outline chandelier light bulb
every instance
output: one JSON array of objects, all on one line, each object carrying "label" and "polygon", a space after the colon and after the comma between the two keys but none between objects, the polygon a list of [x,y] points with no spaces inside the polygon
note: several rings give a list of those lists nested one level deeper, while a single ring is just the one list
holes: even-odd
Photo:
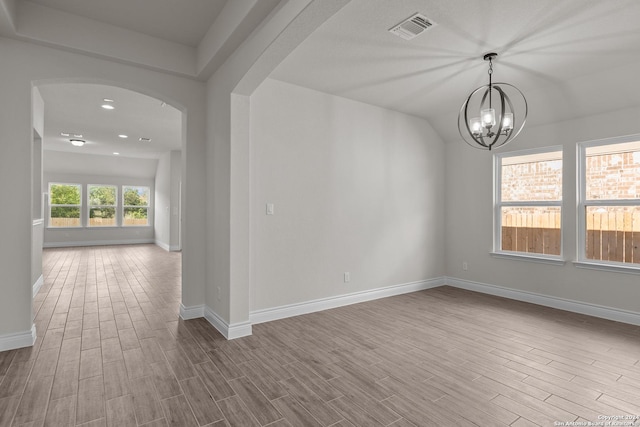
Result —
[{"label": "chandelier light bulb", "polygon": [[502,123],[502,127],[503,131],[509,131],[513,129],[513,114],[511,113],[505,113],[504,116]]},{"label": "chandelier light bulb", "polygon": [[482,133],[482,123],[480,118],[479,117],[475,117],[470,120],[470,128],[471,132],[475,135],[478,135]]},{"label": "chandelier light bulb", "polygon": [[496,123],[495,113],[495,109],[491,108],[489,108],[481,111],[482,123],[484,127],[489,128],[495,125]]}]

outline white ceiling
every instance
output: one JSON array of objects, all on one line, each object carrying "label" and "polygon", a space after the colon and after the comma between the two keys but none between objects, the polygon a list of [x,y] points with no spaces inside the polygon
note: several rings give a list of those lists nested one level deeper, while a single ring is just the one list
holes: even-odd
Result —
[{"label": "white ceiling", "polygon": [[[487,83],[487,63],[481,60],[483,54],[492,50],[499,54],[494,67],[494,81],[505,81],[519,87],[528,98],[530,113],[525,132],[536,125],[638,106],[640,98],[640,1],[634,0],[352,0],[295,49],[271,74],[275,79],[422,117],[428,120],[445,141],[457,140],[457,116],[461,103],[474,88]],[[16,0],[14,14],[7,6],[11,0],[0,0],[0,34],[43,43],[205,81],[206,79],[282,0]],[[71,150],[58,134],[63,131],[82,132],[91,143],[81,149],[110,155],[115,151],[138,157],[158,157],[151,150],[179,149],[179,113],[166,119],[169,109],[158,110],[158,101],[120,89],[86,85],[64,85],[41,88],[47,105],[47,150]],[[418,11],[438,24],[409,42],[386,31]],[[120,105],[106,121],[97,103],[104,97],[115,98]],[[132,144],[145,132],[154,140],[148,147]],[[124,142],[116,138],[121,129],[135,137]],[[140,46],[144,46],[146,63],[139,57]],[[102,45],[109,45],[109,53],[99,50]]]},{"label": "white ceiling", "polygon": [[[277,6],[281,0],[12,0],[0,0],[0,36],[7,36],[136,65],[200,80],[206,80],[251,33],[256,26]],[[156,159],[164,152],[181,149],[181,113],[170,106],[161,107],[161,101],[138,93],[116,87],[88,84],[58,84],[38,87],[45,102],[45,123],[44,148],[46,152],[69,152],[113,157],[115,151],[121,157]],[[75,148],[61,132],[83,135],[86,145]],[[99,107],[103,98],[115,99],[116,108],[110,112]],[[140,142],[139,137],[151,138],[151,142]],[[119,133],[129,135],[127,139],[118,138]]]},{"label": "white ceiling", "polygon": [[10,37],[67,50],[206,81],[229,56],[278,5],[288,0],[17,0],[0,0],[0,36]]},{"label": "white ceiling", "polygon": [[109,24],[158,38],[189,46],[196,47],[203,38],[216,18],[222,10],[227,0],[100,0],[29,0],[33,3]]},{"label": "white ceiling", "polygon": [[[594,114],[639,105],[640,85],[637,77],[640,70],[640,2],[636,0],[490,0],[480,1],[458,0],[353,0],[301,44],[272,74],[274,78],[302,86],[426,118],[445,141],[457,139],[457,114],[462,103],[473,89],[487,83],[487,63],[481,59],[484,53],[494,51],[500,54],[494,64],[494,80],[512,83],[524,92],[529,102],[529,126]],[[412,40],[406,41],[386,31],[418,11],[438,24]]]},{"label": "white ceiling", "polygon": [[[182,149],[181,125],[182,115],[180,111],[169,105],[162,106],[162,101],[132,91],[116,87],[92,84],[57,84],[40,86],[39,90],[45,103],[45,134],[43,139],[45,150],[113,156],[116,151],[122,157],[157,159],[164,152]],[[71,137],[61,136],[62,132],[81,134],[86,143],[83,147],[75,147],[69,141]],[[115,110],[106,110],[101,108],[103,98],[114,100]],[[139,142],[140,137],[151,138],[150,142]],[[125,134],[129,138],[121,139],[118,134]]]}]

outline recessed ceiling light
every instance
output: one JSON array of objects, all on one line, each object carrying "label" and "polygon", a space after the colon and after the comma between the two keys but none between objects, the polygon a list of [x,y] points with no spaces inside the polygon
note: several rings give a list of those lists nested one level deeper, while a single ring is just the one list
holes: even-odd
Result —
[{"label": "recessed ceiling light", "polygon": [[86,142],[86,141],[79,139],[70,139],[71,144],[75,146],[79,147],[83,146]]},{"label": "recessed ceiling light", "polygon": [[104,98],[103,101],[104,102],[101,106],[103,109],[112,110],[115,108],[113,104],[114,103],[114,99]]},{"label": "recessed ceiling light", "polygon": [[118,137],[124,139],[128,138],[128,135],[123,134],[119,134]]},{"label": "recessed ceiling light", "polygon": [[120,153],[118,152],[113,152],[113,155],[120,155]]}]

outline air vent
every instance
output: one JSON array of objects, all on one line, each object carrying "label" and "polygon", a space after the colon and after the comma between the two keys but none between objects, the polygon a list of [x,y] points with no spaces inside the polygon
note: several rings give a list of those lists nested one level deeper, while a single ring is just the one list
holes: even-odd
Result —
[{"label": "air vent", "polygon": [[435,24],[434,22],[430,20],[425,16],[419,13],[416,13],[401,23],[388,30],[390,32],[406,40],[410,40],[416,37]]},{"label": "air vent", "polygon": [[141,142],[150,142],[151,140],[151,138],[144,137],[140,137],[139,140]]}]

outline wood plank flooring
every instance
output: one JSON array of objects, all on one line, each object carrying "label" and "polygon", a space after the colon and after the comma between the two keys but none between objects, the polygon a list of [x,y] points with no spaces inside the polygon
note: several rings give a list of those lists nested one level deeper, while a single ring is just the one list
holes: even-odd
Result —
[{"label": "wood plank flooring", "polygon": [[[254,336],[228,342],[204,320],[179,321],[181,254],[169,253],[149,244],[117,247],[49,249],[44,251],[44,285],[34,301],[38,339],[34,347],[0,353],[0,426],[395,426],[552,426],[562,422],[601,422],[612,416],[640,416],[640,328],[446,287],[364,303],[254,326]],[[620,425],[640,425],[640,420],[619,419]]]}]

